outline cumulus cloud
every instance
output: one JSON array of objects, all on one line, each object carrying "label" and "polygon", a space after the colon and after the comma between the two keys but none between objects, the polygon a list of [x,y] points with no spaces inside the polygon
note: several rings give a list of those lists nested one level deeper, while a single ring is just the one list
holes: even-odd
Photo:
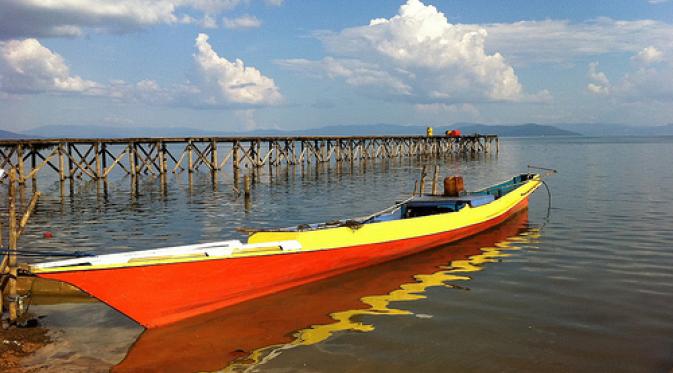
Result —
[{"label": "cumulus cloud", "polygon": [[368,87],[370,92],[374,91],[384,98],[394,97],[417,103],[451,103],[489,101],[520,101],[530,99],[523,91],[514,70],[499,53],[485,53],[484,44],[488,34],[483,28],[451,24],[444,15],[433,6],[424,4],[418,0],[409,0],[399,8],[398,14],[389,19],[381,18],[371,20],[367,26],[348,28],[336,33],[324,33],[319,36],[331,56],[318,61],[296,60],[279,61],[281,65],[297,70],[305,69],[311,72],[322,71],[323,75],[333,78],[342,78],[347,84],[357,87]]},{"label": "cumulus cloud", "polygon": [[[162,87],[158,82],[148,79],[133,83],[129,83],[122,81],[113,81],[106,88],[107,95],[116,99],[127,101],[140,102],[153,105],[170,105],[185,106],[195,108],[230,108],[242,110],[278,104],[283,100],[282,95],[272,79],[263,75],[260,71],[253,67],[247,66],[239,58],[232,62],[218,55],[208,41],[209,37],[205,34],[199,34],[195,41],[196,51],[194,55],[195,72],[194,79],[181,84]],[[253,118],[251,113],[245,118]]]},{"label": "cumulus cloud", "polygon": [[587,85],[587,89],[592,93],[598,95],[609,96],[622,102],[632,102],[651,103],[655,102],[666,103],[673,102],[673,62],[665,61],[655,67],[647,65],[643,65],[639,67],[634,71],[628,73],[614,83],[611,83],[603,72],[598,71],[598,64],[595,62],[589,65],[589,78],[591,82]]},{"label": "cumulus cloud", "polygon": [[195,45],[197,50],[194,57],[199,77],[197,87],[200,92],[200,101],[206,105],[211,106],[242,105],[273,105],[282,101],[282,95],[272,79],[263,75],[255,67],[247,66],[239,58],[232,62],[218,55],[208,42],[208,34],[198,34]]},{"label": "cumulus cloud", "polygon": [[663,53],[654,47],[650,46],[643,49],[636,55],[632,57],[632,60],[645,65],[659,62],[663,60]]},{"label": "cumulus cloud", "polygon": [[[70,37],[82,35],[88,30],[94,30],[100,32],[128,32],[159,24],[197,23],[204,27],[216,27],[219,13],[231,10],[246,0],[72,0],[54,1],[32,0],[0,0],[0,39],[12,39],[28,37],[40,37],[53,36]],[[268,4],[280,6],[283,1],[273,0],[266,0]]]},{"label": "cumulus cloud", "polygon": [[631,73],[625,75],[619,86],[615,88],[615,95],[627,101],[636,102],[660,102],[673,103],[673,63],[668,63],[658,68],[646,67],[642,67]]},{"label": "cumulus cloud", "polygon": [[233,18],[223,17],[223,27],[230,29],[240,29],[253,28],[257,28],[261,26],[261,21],[254,16],[244,15],[239,17]]},{"label": "cumulus cloud", "polygon": [[54,93],[67,93],[100,94],[101,85],[95,82],[71,74],[69,68],[62,57],[42,45],[35,39],[25,39],[0,42],[0,91],[9,94],[25,94],[49,92]]},{"label": "cumulus cloud", "polygon": [[611,90],[611,85],[609,80],[606,75],[602,72],[598,70],[598,62],[593,62],[589,64],[588,79],[589,77],[590,82],[587,86],[587,90],[594,94],[605,95],[609,94]]},{"label": "cumulus cloud", "polygon": [[673,50],[673,25],[659,21],[649,20],[619,21],[607,18],[598,19],[577,23],[564,20],[524,21],[512,23],[489,24],[483,26],[487,31],[489,36],[485,43],[486,51],[500,51],[516,64],[547,63],[557,63],[574,62],[580,58],[618,52],[636,53],[646,46],[650,46],[659,50]]},{"label": "cumulus cloud", "polygon": [[66,94],[105,97],[126,102],[138,102],[153,105],[177,105],[198,108],[227,108],[244,109],[279,104],[283,99],[282,95],[272,79],[263,75],[260,71],[253,67],[247,66],[239,59],[231,62],[216,53],[208,42],[208,36],[200,33],[196,39],[194,59],[196,71],[195,80],[163,87],[155,80],[147,79],[132,83],[121,80],[113,80],[105,84],[84,79],[71,73],[65,61],[61,56],[45,47],[34,39],[17,40],[0,42],[0,97],[8,98],[13,95],[24,94]]}]

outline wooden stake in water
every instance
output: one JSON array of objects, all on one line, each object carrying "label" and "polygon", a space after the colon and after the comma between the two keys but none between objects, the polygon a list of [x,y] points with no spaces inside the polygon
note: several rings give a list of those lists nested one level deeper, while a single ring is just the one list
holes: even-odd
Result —
[{"label": "wooden stake in water", "polygon": [[250,198],[251,192],[251,183],[250,176],[248,175],[244,175],[244,197],[246,198]]},{"label": "wooden stake in water", "polygon": [[432,184],[432,196],[437,195],[437,191],[438,181],[440,169],[439,165],[436,165],[435,167]]},{"label": "wooden stake in water", "polygon": [[425,179],[427,175],[426,172],[426,167],[425,164],[422,168],[421,175],[419,190],[419,195],[423,197],[425,184]]}]

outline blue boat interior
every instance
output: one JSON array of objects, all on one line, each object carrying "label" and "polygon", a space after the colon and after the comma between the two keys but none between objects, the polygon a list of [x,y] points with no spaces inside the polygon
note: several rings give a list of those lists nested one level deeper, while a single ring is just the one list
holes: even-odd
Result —
[{"label": "blue boat interior", "polygon": [[509,193],[529,180],[534,178],[535,174],[526,173],[514,177],[510,180],[473,192],[462,192],[457,196],[436,196],[428,195],[415,197],[403,202],[399,202],[394,206],[372,216],[365,218],[341,220],[312,224],[303,224],[293,227],[277,229],[258,229],[253,231],[300,231],[322,229],[338,227],[348,227],[356,229],[364,224],[367,224],[441,214],[459,211],[466,206],[475,207],[483,206],[496,200]]},{"label": "blue boat interior", "polygon": [[520,186],[527,181],[533,178],[534,174],[521,174],[505,182],[498,184],[473,192],[464,192],[455,197],[439,196],[420,196],[402,204],[396,210],[378,215],[366,221],[365,223],[372,223],[419,217],[460,211],[463,208],[468,205],[473,208],[485,205],[507,194]]}]

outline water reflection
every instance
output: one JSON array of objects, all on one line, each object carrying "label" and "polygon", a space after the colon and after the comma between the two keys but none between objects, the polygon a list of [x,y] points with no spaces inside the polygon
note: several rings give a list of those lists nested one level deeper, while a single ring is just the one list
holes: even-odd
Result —
[{"label": "water reflection", "polygon": [[298,346],[316,344],[341,331],[367,332],[373,330],[375,326],[358,321],[364,315],[408,315],[412,312],[392,307],[391,302],[422,300],[427,287],[444,286],[460,289],[465,288],[453,283],[469,280],[469,273],[483,269],[483,264],[494,262],[507,255],[506,250],[516,249],[516,242],[527,242],[536,237],[537,231],[528,227],[528,215],[525,209],[501,225],[474,237],[434,250],[290,290],[264,298],[241,304],[169,326],[144,332],[121,363],[113,368],[113,372],[130,372],[142,370],[161,371],[211,371],[225,369],[234,371],[243,370],[261,364],[279,355],[284,350]]}]

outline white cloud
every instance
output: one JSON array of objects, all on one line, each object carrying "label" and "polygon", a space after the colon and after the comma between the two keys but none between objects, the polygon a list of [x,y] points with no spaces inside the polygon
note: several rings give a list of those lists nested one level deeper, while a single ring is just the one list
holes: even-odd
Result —
[{"label": "white cloud", "polygon": [[661,50],[673,50],[673,25],[658,21],[648,20],[623,21],[606,18],[599,18],[594,20],[577,23],[561,20],[525,21],[511,23],[491,24],[482,26],[489,32],[485,44],[487,51],[498,51],[517,64],[574,62],[579,58],[617,52],[636,53],[647,46]]},{"label": "white cloud", "polygon": [[634,102],[673,102],[673,63],[669,63],[657,68],[647,67],[638,68],[635,72],[627,74],[617,88],[615,88],[615,94],[624,100]]},{"label": "white cloud", "polygon": [[138,102],[153,105],[178,105],[196,108],[226,108],[245,109],[277,104],[281,102],[283,98],[273,80],[263,75],[255,67],[246,66],[239,58],[232,62],[217,55],[208,42],[208,36],[200,33],[196,40],[196,51],[194,58],[197,79],[180,84],[164,87],[154,80],[146,79],[133,83],[117,80],[102,84],[73,75],[62,57],[42,45],[35,39],[16,40],[0,42],[0,98],[9,98],[14,95],[23,94],[67,94],[105,97],[125,102]]},{"label": "white cloud", "polygon": [[208,14],[207,13],[199,23],[201,27],[209,29],[214,29],[218,27],[216,19],[212,16]]},{"label": "white cloud", "polygon": [[446,114],[465,113],[475,118],[479,117],[480,113],[478,109],[473,105],[467,103],[461,104],[451,104],[451,105],[440,103],[434,103],[430,104],[417,104],[413,106],[417,111],[425,113],[440,114]]},{"label": "white cloud", "polygon": [[636,55],[632,57],[632,61],[633,60],[644,65],[651,64],[659,62],[663,60],[663,53],[654,47],[650,46],[643,49]]},{"label": "white cloud", "polygon": [[245,66],[243,61],[239,59],[231,62],[225,58],[219,56],[208,42],[208,34],[199,34],[196,40],[197,51],[194,58],[200,79],[196,86],[200,92],[198,101],[207,106],[248,105],[272,105],[282,102],[282,95],[272,79],[262,75],[260,71],[253,67]]},{"label": "white cloud", "polygon": [[[80,36],[88,30],[99,32],[128,32],[159,24],[197,23],[204,27],[214,27],[219,14],[228,11],[250,0],[63,0],[55,1],[33,0],[0,0],[0,40],[30,37],[58,36],[65,37]],[[278,6],[282,5],[282,1],[266,0],[267,4]]]},{"label": "white cloud", "polygon": [[236,110],[234,113],[243,126],[243,130],[250,131],[257,129],[258,125],[254,117],[255,111],[254,109],[248,109],[244,110]]},{"label": "white cloud", "polygon": [[25,39],[0,42],[0,91],[10,94],[25,94],[49,92],[54,93],[70,93],[99,94],[101,87],[98,83],[71,74],[63,58],[42,45],[36,39]]},{"label": "white cloud", "polygon": [[265,2],[267,5],[274,6],[282,6],[284,2],[284,0],[265,0]]},{"label": "white cloud", "polygon": [[261,26],[261,21],[254,16],[244,15],[239,17],[233,18],[223,17],[223,25],[225,28],[234,29],[257,28]]},{"label": "white cloud", "polygon": [[[383,95],[391,97],[400,95],[403,96],[411,95],[412,88],[399,78],[394,76],[382,69],[378,65],[361,61],[356,59],[336,59],[332,57],[327,57],[323,59],[316,61],[304,59],[292,59],[277,61],[278,64],[288,69],[307,74],[317,76],[325,76],[331,79],[341,78],[349,85],[361,88],[365,91],[377,95]],[[385,87],[385,91],[380,90]]]},{"label": "white cloud", "polygon": [[606,75],[602,72],[598,71],[598,62],[593,62],[589,64],[588,79],[589,77],[590,82],[587,86],[587,90],[595,94],[604,95],[608,95],[611,90],[611,85],[609,80]]},{"label": "white cloud", "polygon": [[444,14],[431,5],[426,6],[418,0],[408,0],[399,10],[398,14],[389,19],[380,18],[371,20],[367,26],[348,28],[336,33],[324,33],[319,36],[329,53],[337,57],[328,57],[318,61],[296,60],[286,60],[279,63],[297,70],[303,67],[311,71],[322,70],[323,74],[332,78],[343,78],[347,84],[358,87],[370,87],[369,92],[375,91],[381,98],[395,97],[417,103],[452,103],[490,101],[521,101],[531,99],[523,90],[513,69],[499,53],[487,54],[483,48],[488,33],[480,27],[450,24]]},{"label": "white cloud", "polygon": [[665,62],[655,67],[649,66],[641,66],[634,71],[626,74],[616,83],[611,83],[608,79],[605,74],[597,70],[598,64],[594,62],[589,65],[589,78],[591,82],[587,85],[587,89],[592,93],[599,95],[609,96],[621,102],[638,102],[651,104],[657,102],[673,102],[673,62]]}]

